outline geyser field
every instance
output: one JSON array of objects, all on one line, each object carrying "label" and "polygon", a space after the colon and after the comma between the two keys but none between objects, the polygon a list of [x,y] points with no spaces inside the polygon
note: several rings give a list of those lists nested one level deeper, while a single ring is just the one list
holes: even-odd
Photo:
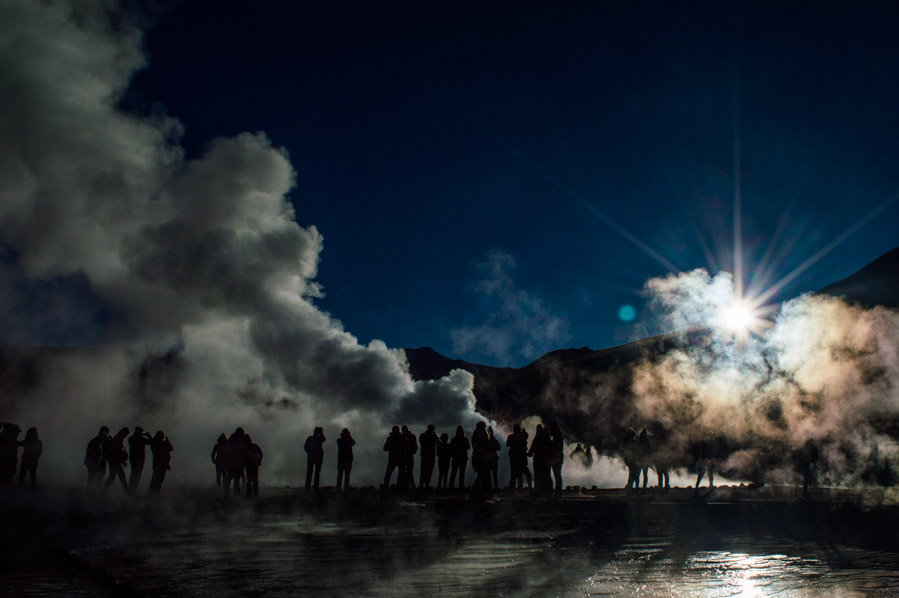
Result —
[{"label": "geyser field", "polygon": [[[149,61],[144,44],[147,13],[117,3],[8,1],[0,4],[0,305],[7,346],[0,348],[0,421],[38,429],[43,443],[36,488],[0,487],[0,522],[6,538],[0,559],[5,588],[16,595],[425,595],[889,595],[899,581],[896,485],[899,481],[899,317],[895,302],[883,305],[820,292],[772,303],[795,272],[775,281],[767,270],[743,288],[748,262],[736,271],[696,269],[649,277],[640,293],[658,327],[650,337],[608,350],[600,366],[585,366],[592,350],[559,351],[518,370],[458,362],[431,376],[417,376],[414,354],[376,339],[362,344],[323,304],[319,270],[326,239],[303,212],[296,163],[262,131],[215,138],[196,156],[187,156],[182,123],[160,110],[134,109],[128,86]],[[502,445],[517,422],[529,431],[556,419],[565,435],[564,493],[556,499],[500,491],[481,501],[459,492],[380,492],[387,458],[383,444],[392,426],[406,424],[417,435],[432,423],[440,434],[488,422]],[[160,498],[85,488],[84,448],[101,425],[165,431],[175,448]],[[241,425],[264,450],[259,498],[230,497],[215,487],[210,452],[217,437]],[[627,494],[620,441],[627,429],[651,431],[655,460],[670,467],[676,488]],[[327,434],[321,493],[297,490],[305,473],[304,440],[317,425]],[[355,437],[352,491],[334,492],[337,436],[346,427]],[[720,487],[694,490],[693,450],[705,445]],[[798,456],[809,445],[815,446],[813,490],[801,497]],[[84,338],[83,346],[43,346],[33,339],[67,337]],[[538,319],[533,335],[555,340],[554,319]],[[500,456],[500,484],[510,479],[505,447]],[[475,345],[484,330],[469,329],[457,337]],[[529,311],[541,311],[539,301],[516,297]],[[570,458],[577,443],[590,458]]]}]

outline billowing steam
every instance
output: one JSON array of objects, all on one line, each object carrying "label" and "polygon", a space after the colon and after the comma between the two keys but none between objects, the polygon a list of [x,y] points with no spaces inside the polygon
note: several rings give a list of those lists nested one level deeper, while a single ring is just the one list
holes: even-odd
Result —
[{"label": "billowing steam", "polygon": [[[169,117],[132,115],[117,107],[134,73],[145,65],[141,31],[130,15],[106,2],[38,2],[15,0],[0,5],[0,237],[11,257],[4,262],[3,280],[44,281],[82,279],[106,318],[104,345],[120,347],[41,356],[30,392],[1,406],[0,419],[38,428],[46,446],[41,468],[44,479],[68,483],[81,478],[84,445],[101,424],[166,430],[174,444],[172,480],[195,483],[211,475],[206,459],[218,434],[242,425],[264,449],[264,482],[297,483],[301,470],[303,440],[317,424],[327,428],[326,458],[334,459],[334,441],[343,426],[356,434],[358,463],[383,466],[382,443],[391,423],[474,427],[472,376],[460,371],[438,381],[416,384],[408,375],[404,354],[375,340],[366,347],[313,303],[323,293],[315,280],[323,239],[314,226],[300,226],[287,195],[295,188],[295,173],[285,152],[259,133],[214,140],[199,159],[186,161],[179,143],[180,123]],[[13,284],[4,284],[6,306],[23,302]],[[354,483],[376,483],[378,476],[358,469]],[[64,312],[52,316],[65,322]]]},{"label": "billowing steam", "polygon": [[[785,303],[768,333],[737,342],[731,331],[714,329],[692,336],[690,341],[657,357],[645,359],[634,371],[633,385],[638,413],[651,426],[663,430],[668,439],[666,449],[682,461],[692,443],[713,443],[721,463],[719,467],[731,476],[758,481],[788,479],[800,449],[810,440],[818,446],[824,483],[894,483],[899,465],[896,442],[899,424],[899,312],[882,308],[866,310],[833,297],[807,295]],[[647,288],[657,306],[663,306],[674,324],[685,327],[708,324],[707,316],[723,308],[733,297],[732,281],[726,272],[711,278],[705,271],[699,270],[648,282]]]},{"label": "billowing steam", "polygon": [[[84,478],[81,461],[85,444],[101,424],[167,430],[174,444],[172,482],[202,484],[213,472],[206,458],[218,433],[242,425],[264,449],[263,483],[298,483],[303,466],[302,442],[316,424],[327,428],[325,471],[334,471],[334,441],[341,427],[350,427],[357,439],[356,485],[378,482],[384,461],[381,446],[389,425],[402,422],[421,429],[430,422],[449,432],[459,422],[471,430],[475,419],[472,375],[459,370],[435,382],[412,381],[403,353],[374,340],[366,347],[314,304],[322,292],[315,279],[324,239],[313,226],[301,226],[287,197],[296,185],[288,155],[259,133],[214,140],[199,159],[187,161],[179,144],[181,125],[170,117],[134,115],[117,108],[135,72],[146,65],[141,30],[127,13],[106,2],[8,0],[0,4],[0,304],[9,337],[27,345],[29,329],[105,330],[100,349],[35,354],[29,367],[3,374],[0,419],[39,428],[46,448],[40,471],[45,482],[73,483]],[[818,444],[826,483],[895,483],[899,464],[899,313],[881,308],[865,310],[826,296],[804,296],[783,305],[771,330],[737,343],[730,331],[717,331],[709,317],[734,295],[730,276],[696,271],[650,281],[646,289],[671,331],[691,331],[647,344],[642,357],[623,350],[611,366],[592,371],[567,368],[549,358],[527,373],[548,378],[537,405],[521,405],[523,393],[509,392],[493,414],[506,423],[533,415],[561,421],[570,441],[595,446],[568,467],[572,483],[615,483],[613,457],[624,428],[650,428],[660,450],[674,466],[683,464],[696,443],[714,446],[724,474],[741,479],[776,480],[790,476],[795,452],[810,439]],[[510,328],[502,319],[458,334],[455,342],[470,342]],[[510,263],[495,255],[497,283],[481,290],[503,300]],[[39,310],[19,310],[35,287],[55,298]],[[538,324],[559,322],[531,303]],[[76,289],[77,302],[62,292]]]}]

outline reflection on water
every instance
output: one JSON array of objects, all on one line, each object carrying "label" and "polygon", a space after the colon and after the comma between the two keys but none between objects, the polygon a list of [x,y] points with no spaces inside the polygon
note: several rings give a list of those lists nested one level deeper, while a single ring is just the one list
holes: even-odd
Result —
[{"label": "reflection on water", "polygon": [[[627,516],[647,519],[640,525],[620,525],[609,512],[596,515],[590,508],[542,511],[533,508],[517,517],[480,516],[463,504],[456,512],[406,506],[385,519],[384,513],[334,520],[307,514],[241,511],[240,517],[193,518],[171,525],[138,526],[122,534],[89,534],[71,538],[65,549],[96,571],[104,571],[138,594],[160,596],[188,595],[343,596],[705,596],[891,596],[899,585],[899,559],[896,552],[834,542],[832,538],[779,535],[752,525],[713,529],[707,520],[701,534],[682,513],[663,521],[649,521],[660,513],[638,511]],[[93,581],[49,570],[38,570],[11,578],[17,595],[91,594],[85,589]]]},{"label": "reflection on water", "polygon": [[739,550],[716,550],[685,553],[673,545],[637,537],[610,551],[566,541],[564,533],[518,531],[456,540],[435,538],[432,533],[376,527],[364,528],[280,521],[260,523],[252,531],[211,527],[182,530],[130,545],[81,546],[79,554],[97,566],[108,567],[119,579],[128,579],[134,589],[166,593],[204,595],[252,590],[265,595],[295,595],[299,590],[320,595],[359,594],[372,596],[523,595],[602,596],[838,596],[890,595],[899,585],[899,562],[896,554],[841,548],[841,560],[850,562],[847,568],[833,568],[819,546],[739,537],[727,540]]}]

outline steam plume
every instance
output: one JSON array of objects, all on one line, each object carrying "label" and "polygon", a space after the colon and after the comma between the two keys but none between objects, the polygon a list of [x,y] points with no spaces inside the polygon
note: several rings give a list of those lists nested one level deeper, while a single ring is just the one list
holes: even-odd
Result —
[{"label": "steam plume", "polygon": [[[173,439],[173,481],[196,481],[212,470],[205,458],[218,434],[242,424],[267,451],[263,469],[269,481],[297,482],[304,438],[316,424],[328,428],[331,460],[337,435],[344,425],[356,433],[358,453],[378,453],[390,423],[474,426],[472,377],[463,371],[431,383],[415,383],[408,374],[404,354],[376,340],[365,346],[313,302],[323,294],[315,279],[324,239],[314,226],[301,226],[287,195],[296,189],[295,172],[284,149],[274,147],[263,132],[213,140],[198,159],[187,161],[179,144],[181,124],[168,116],[139,116],[117,108],[135,72],[147,64],[136,16],[112,2],[37,2],[14,0],[0,5],[0,88],[4,109],[0,115],[0,238],[9,249],[3,279],[29,282],[85,280],[91,298],[108,315],[103,343],[118,348],[62,353],[37,358],[38,383],[24,396],[5,399],[2,419],[39,427],[47,450],[42,465],[45,479],[78,480],[83,447],[99,426],[141,425],[148,430],[165,429]],[[66,306],[74,314],[52,313],[57,322],[79,316],[79,305]],[[357,470],[355,483],[374,483],[378,477]],[[380,466],[383,456],[358,459]],[[16,287],[6,284],[3,291],[14,296]]]}]

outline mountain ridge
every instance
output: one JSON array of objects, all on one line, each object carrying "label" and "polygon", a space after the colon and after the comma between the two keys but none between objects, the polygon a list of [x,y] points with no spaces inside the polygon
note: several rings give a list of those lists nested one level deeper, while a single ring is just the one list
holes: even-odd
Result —
[{"label": "mountain ridge", "polygon": [[[405,350],[411,376],[417,380],[433,380],[447,375],[454,369],[462,369],[474,375],[474,393],[479,411],[491,418],[508,423],[519,420],[523,415],[537,415],[545,420],[554,419],[567,411],[564,406],[578,401],[580,392],[585,391],[595,395],[596,389],[589,386],[601,381],[609,387],[603,390],[603,416],[626,422],[630,408],[630,378],[623,373],[641,360],[661,355],[674,348],[692,343],[710,331],[694,330],[653,336],[598,350],[587,347],[554,350],[519,368],[489,366],[446,357],[429,347]],[[817,295],[832,295],[865,307],[881,306],[896,309],[899,305],[899,247],[884,254],[855,273],[816,292]],[[580,439],[585,440],[600,450],[611,448],[618,443],[619,429],[608,429],[609,438],[585,438],[588,426],[582,420],[565,421],[564,426]],[[561,405],[557,411],[547,405]]]}]

